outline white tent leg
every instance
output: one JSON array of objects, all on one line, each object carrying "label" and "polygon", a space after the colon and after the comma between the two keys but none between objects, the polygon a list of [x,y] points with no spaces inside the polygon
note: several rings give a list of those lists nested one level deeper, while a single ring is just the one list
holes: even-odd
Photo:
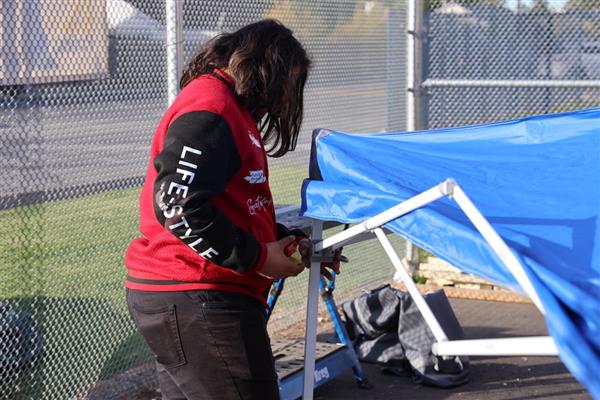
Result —
[{"label": "white tent leg", "polygon": [[445,333],[431,310],[425,300],[419,292],[414,282],[406,270],[397,254],[385,234],[381,228],[376,228],[374,232],[380,242],[393,265],[400,276],[408,291],[432,332],[437,342],[446,341],[447,337]]},{"label": "white tent leg", "polygon": [[440,356],[535,356],[554,356],[558,355],[558,351],[554,341],[551,337],[545,336],[539,336],[537,337],[523,337],[509,338],[487,339],[463,340],[449,341],[434,343],[432,349],[433,354]]},{"label": "white tent leg", "polygon": [[380,229],[375,229],[374,231],[406,287],[437,341],[433,346],[432,351],[434,355],[443,356],[517,356],[525,355],[536,356],[558,356],[558,350],[552,338],[547,336],[466,340],[448,340],[440,325],[409,275],[388,239]]},{"label": "white tent leg", "polygon": [[[317,324],[319,293],[320,265],[320,261],[311,261],[311,267],[309,273],[309,277],[306,320],[304,363],[303,400],[313,400],[314,379],[316,348]],[[311,238],[313,242],[321,240],[323,224],[322,221],[313,220]]]}]

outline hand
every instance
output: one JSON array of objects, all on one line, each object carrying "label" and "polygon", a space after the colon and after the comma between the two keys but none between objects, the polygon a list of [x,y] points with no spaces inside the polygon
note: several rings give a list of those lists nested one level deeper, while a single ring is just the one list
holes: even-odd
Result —
[{"label": "hand", "polygon": [[289,236],[280,240],[266,244],[267,250],[267,257],[265,263],[257,273],[265,277],[276,280],[279,279],[297,275],[303,271],[306,266],[301,263],[297,263],[291,260],[285,253],[285,248],[295,240],[295,236]]},{"label": "hand", "polygon": [[[334,258],[332,262],[322,262],[320,266],[320,271],[321,275],[325,276],[328,280],[332,280],[333,277],[329,269],[333,270],[336,274],[340,275],[340,270],[341,250],[337,249],[334,253]],[[310,240],[306,238],[302,238],[298,243],[299,251],[302,257],[302,261],[304,265],[308,268],[310,267],[310,259],[312,251],[312,244]]]},{"label": "hand", "polygon": [[307,238],[302,238],[298,243],[298,250],[302,258],[302,262],[303,264],[306,268],[310,268],[311,262],[312,246],[312,242]]}]

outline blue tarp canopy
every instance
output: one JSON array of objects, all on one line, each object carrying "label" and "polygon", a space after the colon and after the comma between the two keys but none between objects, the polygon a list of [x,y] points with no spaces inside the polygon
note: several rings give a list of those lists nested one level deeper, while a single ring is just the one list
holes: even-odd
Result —
[{"label": "blue tarp canopy", "polygon": [[[510,121],[463,127],[406,133],[371,133],[351,134],[322,129],[314,130],[310,178],[304,182],[302,197],[302,214],[312,218],[350,223],[358,222],[375,215],[450,178],[454,178],[507,244],[524,267],[546,311],[547,326],[558,347],[560,358],[571,372],[596,399],[600,397],[600,108],[526,118]],[[386,224],[387,228],[462,270],[520,291],[515,279],[454,201],[446,197]]]}]

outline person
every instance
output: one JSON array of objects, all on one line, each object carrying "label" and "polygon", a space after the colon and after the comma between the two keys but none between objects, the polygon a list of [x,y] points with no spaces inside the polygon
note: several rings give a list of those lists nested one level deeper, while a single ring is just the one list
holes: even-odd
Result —
[{"label": "person", "polygon": [[[140,197],[140,237],[131,242],[124,257],[128,275],[125,282],[129,312],[155,358],[162,399],[279,399],[278,382],[266,327],[265,306],[270,286],[275,279],[297,276],[309,264],[310,242],[301,231],[292,231],[276,222],[273,202],[268,182],[267,154],[278,158],[295,148],[303,115],[303,91],[311,63],[306,52],[288,28],[274,20],[263,20],[215,37],[203,46],[182,75],[180,93],[161,119],[152,141],[148,169]],[[298,242],[303,261],[293,261],[284,250],[294,241]],[[339,273],[339,263],[322,265],[322,273],[329,275],[328,267]]]}]

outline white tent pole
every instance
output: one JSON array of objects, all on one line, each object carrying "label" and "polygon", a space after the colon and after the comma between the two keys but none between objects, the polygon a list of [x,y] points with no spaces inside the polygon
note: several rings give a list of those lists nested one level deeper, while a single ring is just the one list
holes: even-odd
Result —
[{"label": "white tent pole", "polygon": [[525,292],[538,308],[541,313],[545,315],[545,311],[539,298],[521,264],[503,240],[479,211],[459,186],[455,184],[451,196],[457,203],[489,244],[497,255],[515,278]]},{"label": "white tent pole", "polygon": [[540,336],[536,337],[523,337],[507,338],[485,339],[463,340],[449,341],[434,343],[432,349],[433,355],[444,356],[554,356],[558,355],[558,350],[554,341],[551,337],[545,336]]},{"label": "white tent pole", "polygon": [[[316,261],[311,261],[311,267],[309,273],[308,293],[305,335],[304,362],[303,395],[304,400],[313,400],[314,379],[316,348],[317,324],[319,293],[320,267],[320,260]],[[318,220],[312,220],[311,240],[317,241],[322,239],[323,222]],[[316,260],[315,253],[317,250],[313,246],[313,255],[312,259]]]},{"label": "white tent pole", "polygon": [[445,341],[448,340],[446,335],[438,321],[423,297],[419,292],[414,282],[406,270],[390,242],[381,228],[373,230],[393,265],[400,276],[408,291],[432,332],[437,342]]},{"label": "white tent pole", "polygon": [[537,294],[519,261],[510,250],[506,244],[453,179],[447,179],[446,181],[399,204],[344,231],[325,239],[314,243],[315,250],[320,251],[327,248],[335,249],[352,240],[355,236],[382,226],[386,223],[447,195],[454,199],[501,260],[506,266],[526,293],[544,316],[545,314],[543,306]]},{"label": "white tent pole", "polygon": [[346,230],[323,240],[314,243],[316,252],[329,248],[334,249],[342,246],[355,236],[364,232],[372,230],[383,225],[388,222],[417,209],[442,197],[451,193],[453,185],[455,184],[453,180],[447,180],[409,199]]}]

